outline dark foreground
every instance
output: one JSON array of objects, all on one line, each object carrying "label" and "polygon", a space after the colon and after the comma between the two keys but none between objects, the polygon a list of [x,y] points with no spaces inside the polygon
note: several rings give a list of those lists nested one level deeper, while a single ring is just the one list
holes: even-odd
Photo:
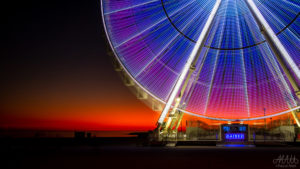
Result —
[{"label": "dark foreground", "polygon": [[38,168],[45,169],[88,169],[92,168],[103,169],[118,168],[122,169],[127,168],[150,169],[171,168],[194,169],[225,168],[240,169],[249,168],[253,169],[264,168],[300,168],[299,159],[300,161],[300,147],[296,146],[240,147],[193,146],[161,147],[151,147],[137,146],[135,138],[116,138],[114,139],[99,139],[87,140],[65,139],[1,139],[0,143],[2,159],[1,157],[1,168],[27,168],[34,169]]}]

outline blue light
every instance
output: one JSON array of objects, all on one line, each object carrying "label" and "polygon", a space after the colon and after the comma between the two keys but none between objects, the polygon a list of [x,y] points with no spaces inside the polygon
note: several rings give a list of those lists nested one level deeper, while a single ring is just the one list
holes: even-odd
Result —
[{"label": "blue light", "polygon": [[223,146],[227,147],[245,147],[247,145],[239,144],[227,144]]},{"label": "blue light", "polygon": [[245,138],[245,137],[244,133],[226,133],[225,135],[225,139],[228,140],[244,140]]},{"label": "blue light", "polygon": [[246,126],[240,126],[239,129],[239,131],[243,132],[246,131]]},{"label": "blue light", "polygon": [[[260,118],[265,118],[263,108],[268,109],[268,115],[277,115],[281,112],[285,112],[288,106],[294,107],[294,95],[290,95],[285,83],[278,81],[278,76],[272,76],[278,72],[282,75],[278,67],[270,67],[277,57],[270,51],[270,47],[261,33],[259,27],[246,2],[242,0],[223,0],[219,9],[202,50],[199,54],[199,61],[196,65],[195,72],[199,72],[197,78],[193,78],[188,82],[188,86],[192,85],[191,91],[184,92],[186,105],[183,109],[189,114],[212,119],[234,120]],[[170,0],[155,1],[151,0],[101,0],[105,30],[116,57],[125,73],[129,75],[139,87],[160,102],[166,102],[183,69],[184,65],[188,59],[216,1],[198,0],[186,0],[182,1]],[[260,11],[298,66],[300,64],[299,49],[300,45],[299,32],[300,17],[298,17],[300,10],[299,0],[255,0]],[[231,128],[224,127],[224,132],[247,132],[247,128],[240,128]]]},{"label": "blue light", "polygon": [[230,127],[228,126],[223,126],[223,130],[226,132],[229,132],[230,131]]}]

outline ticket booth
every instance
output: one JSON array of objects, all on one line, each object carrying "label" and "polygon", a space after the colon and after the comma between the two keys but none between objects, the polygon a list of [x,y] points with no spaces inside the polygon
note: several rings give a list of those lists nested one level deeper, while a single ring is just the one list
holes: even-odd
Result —
[{"label": "ticket booth", "polygon": [[221,129],[222,141],[224,143],[244,144],[242,143],[248,142],[248,125],[246,124],[225,124],[221,125]]}]

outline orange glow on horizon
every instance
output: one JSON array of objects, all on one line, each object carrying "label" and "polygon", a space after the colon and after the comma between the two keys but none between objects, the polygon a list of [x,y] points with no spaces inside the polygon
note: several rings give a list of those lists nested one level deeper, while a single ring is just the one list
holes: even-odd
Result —
[{"label": "orange glow on horizon", "polygon": [[158,113],[153,111],[147,106],[136,98],[133,94],[126,90],[125,91],[125,98],[120,91],[120,97],[115,96],[114,92],[112,92],[110,98],[106,95],[105,99],[100,96],[96,98],[91,98],[87,97],[79,99],[77,98],[63,97],[55,96],[53,100],[49,97],[41,99],[32,97],[24,99],[24,102],[11,102],[3,106],[0,110],[0,128],[10,129],[35,129],[58,130],[143,130],[145,131],[154,129],[159,115]]}]

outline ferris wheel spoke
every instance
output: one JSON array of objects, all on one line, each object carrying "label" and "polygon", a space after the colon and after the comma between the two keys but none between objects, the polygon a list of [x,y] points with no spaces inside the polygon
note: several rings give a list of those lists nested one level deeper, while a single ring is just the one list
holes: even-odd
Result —
[{"label": "ferris wheel spoke", "polygon": [[[151,25],[137,33],[132,36],[128,38],[124,41],[116,45],[115,48],[118,48],[123,45],[127,43],[131,40],[139,36],[140,36],[150,30],[154,28],[154,27],[159,25],[168,20],[168,19],[166,16],[164,17],[160,20]],[[170,14],[171,18],[173,16],[182,10],[190,5],[196,1],[194,0],[192,0],[192,1],[186,4],[180,8],[175,11],[174,11]]]},{"label": "ferris wheel spoke", "polygon": [[[285,83],[286,74],[278,67],[274,53],[270,49],[261,31],[245,1],[222,0],[222,4],[209,32],[203,48],[205,48],[199,57],[204,58],[202,72],[198,72],[200,63],[195,66],[195,73],[188,82],[184,99],[185,105],[180,106],[189,113],[201,115],[206,118],[227,119],[259,119],[274,115],[279,115],[295,106],[294,97],[290,94],[289,83]],[[127,0],[123,1],[115,0],[103,1],[103,18],[107,36],[117,58],[126,74],[141,88],[152,97],[164,104],[171,92],[195,44],[197,38],[203,29],[205,21],[214,5],[215,1],[197,0]],[[254,0],[277,37],[286,49],[298,68],[300,64],[299,53],[299,21],[300,3],[295,0]],[[267,109],[267,116],[263,115],[263,108]]]},{"label": "ferris wheel spoke", "polygon": [[[167,44],[164,44],[164,48],[159,51],[140,71],[134,76],[137,77],[142,73],[142,72],[146,70],[149,66],[150,65],[155,61],[153,60],[157,60],[157,59],[164,51],[170,47],[170,46],[178,36],[180,36],[179,32],[178,34],[171,39]],[[190,18],[190,21],[181,29],[185,30],[194,20],[194,19],[198,17],[198,14],[199,16],[201,12],[200,11],[195,15],[194,16],[191,20]]]},{"label": "ferris wheel spoke", "polygon": [[132,9],[136,8],[150,4],[154,2],[157,2],[161,0],[152,0],[138,4],[129,6],[129,7],[119,9],[104,13],[104,15],[108,15],[113,14],[118,12]]}]

